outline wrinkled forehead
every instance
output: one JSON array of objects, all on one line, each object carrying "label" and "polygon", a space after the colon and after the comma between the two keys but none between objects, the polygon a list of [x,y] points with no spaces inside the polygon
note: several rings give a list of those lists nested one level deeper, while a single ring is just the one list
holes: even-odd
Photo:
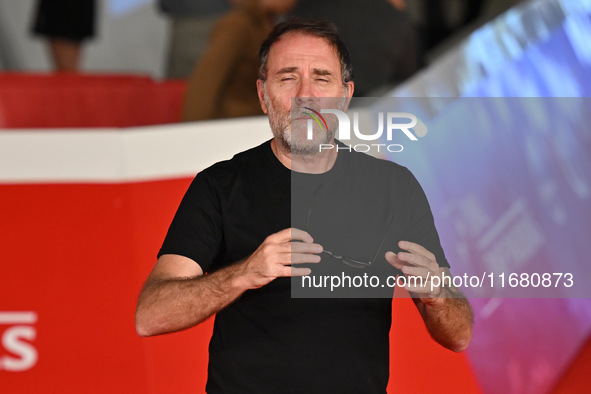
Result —
[{"label": "wrinkled forehead", "polygon": [[336,47],[328,38],[317,36],[308,32],[294,31],[290,31],[280,36],[270,47],[268,61],[270,63],[282,59],[293,59],[311,57],[321,58],[327,63],[332,62],[340,67],[340,62]]}]

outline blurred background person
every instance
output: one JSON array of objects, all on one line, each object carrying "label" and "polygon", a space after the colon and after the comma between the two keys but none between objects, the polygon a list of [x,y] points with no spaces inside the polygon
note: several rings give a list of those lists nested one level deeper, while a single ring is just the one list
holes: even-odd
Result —
[{"label": "blurred background person", "polygon": [[47,38],[52,61],[56,71],[63,72],[75,72],[79,71],[83,41],[94,37],[96,20],[96,0],[38,0],[33,27],[33,33]]},{"label": "blurred background person", "polygon": [[404,0],[300,0],[292,12],[293,15],[304,18],[324,19],[329,20],[336,24],[340,34],[348,48],[355,68],[355,96],[377,96],[411,76],[419,69],[421,55],[418,34],[405,8]]},{"label": "blurred background person", "polygon": [[212,30],[219,18],[231,9],[231,0],[158,0],[159,9],[170,18],[172,23],[169,45],[168,58],[165,75],[167,78],[182,79],[188,78],[195,64],[206,50],[209,37]]},{"label": "blurred background person", "polygon": [[421,65],[431,63],[440,56],[458,44],[480,26],[493,19],[508,9],[525,0],[387,0],[401,8],[406,9],[419,33],[419,40],[422,53]]},{"label": "blurred background person", "polygon": [[235,8],[219,20],[212,32],[206,51],[195,67],[188,81],[183,111],[183,121],[190,121],[259,115],[263,115],[256,92],[253,88],[256,84],[258,68],[258,53],[261,45],[274,25],[277,18],[290,10],[295,4],[297,0],[235,0]]},{"label": "blurred background person", "polygon": [[[431,50],[460,30],[473,24],[481,16],[486,0],[442,0],[434,1],[424,0],[419,2],[418,6],[422,15],[419,25],[422,45],[425,51]],[[397,1],[402,3],[416,1],[418,0],[389,0],[392,1]]]}]

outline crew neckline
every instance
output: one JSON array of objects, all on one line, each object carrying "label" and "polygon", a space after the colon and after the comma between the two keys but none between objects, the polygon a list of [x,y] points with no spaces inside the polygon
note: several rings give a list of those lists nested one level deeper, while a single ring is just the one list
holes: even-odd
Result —
[{"label": "crew neckline", "polygon": [[[265,157],[271,166],[275,169],[285,174],[291,175],[292,177],[304,180],[305,179],[312,180],[325,181],[333,179],[339,175],[343,169],[345,164],[345,160],[344,155],[348,153],[348,150],[343,150],[338,153],[334,165],[326,172],[318,174],[315,174],[299,172],[288,169],[276,156],[273,151],[271,145],[272,140],[268,140],[265,144]],[[338,146],[345,146],[342,142],[335,140]]]}]

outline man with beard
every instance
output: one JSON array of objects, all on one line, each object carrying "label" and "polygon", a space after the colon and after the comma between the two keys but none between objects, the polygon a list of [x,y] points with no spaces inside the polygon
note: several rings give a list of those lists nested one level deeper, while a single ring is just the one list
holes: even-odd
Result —
[{"label": "man with beard", "polygon": [[[426,199],[420,187],[408,170],[395,164],[355,152],[317,149],[321,143],[334,143],[335,122],[324,131],[316,129],[311,139],[307,138],[306,117],[299,115],[299,106],[314,109],[326,97],[335,99],[342,110],[353,93],[352,68],[348,54],[333,25],[328,22],[296,21],[283,22],[274,29],[261,48],[257,89],[263,111],[268,114],[273,136],[270,141],[214,165],[198,174],[183,199],[159,253],[159,258],[140,295],[136,312],[136,328],[140,336],[158,335],[190,328],[216,314],[209,352],[207,392],[384,393],[388,383],[391,298],[292,298],[290,279],[310,275],[317,267],[335,265],[353,270],[383,260],[407,275],[434,276],[449,272]],[[433,339],[454,351],[463,351],[471,339],[472,313],[468,302],[453,288],[438,286],[432,288],[408,287]],[[373,202],[360,209],[372,218],[358,225],[366,226],[372,238],[352,237],[343,241],[316,229],[317,239],[312,238],[311,229],[328,223],[334,228],[357,225],[333,215],[326,219],[327,201],[332,201],[339,211],[339,196],[354,194],[369,187],[379,204],[389,202],[389,207],[376,209]],[[305,179],[301,200],[295,205],[292,180]],[[351,244],[365,256],[376,254],[361,261],[348,256],[357,250],[347,249]],[[292,97],[295,101],[293,125],[291,121]],[[371,172],[380,174],[377,183]],[[379,252],[385,243],[386,253]]]}]

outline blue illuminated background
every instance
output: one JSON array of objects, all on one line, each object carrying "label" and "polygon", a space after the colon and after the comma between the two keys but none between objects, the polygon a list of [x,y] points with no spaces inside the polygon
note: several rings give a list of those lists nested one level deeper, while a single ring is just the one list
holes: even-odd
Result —
[{"label": "blue illuminated background", "polygon": [[[499,289],[487,294],[474,289],[468,291],[476,316],[474,339],[468,351],[471,363],[485,393],[549,392],[591,333],[590,267],[591,243],[591,101],[588,97],[591,90],[591,1],[542,0],[528,2],[510,11],[483,27],[417,77],[389,94],[399,100],[399,109],[418,114],[428,127],[428,134],[414,143],[406,143],[403,153],[390,154],[389,159],[409,167],[421,182],[430,200],[443,245],[454,274],[490,272],[572,272],[577,290],[509,293]],[[393,102],[384,100],[373,105],[376,112]]]}]

